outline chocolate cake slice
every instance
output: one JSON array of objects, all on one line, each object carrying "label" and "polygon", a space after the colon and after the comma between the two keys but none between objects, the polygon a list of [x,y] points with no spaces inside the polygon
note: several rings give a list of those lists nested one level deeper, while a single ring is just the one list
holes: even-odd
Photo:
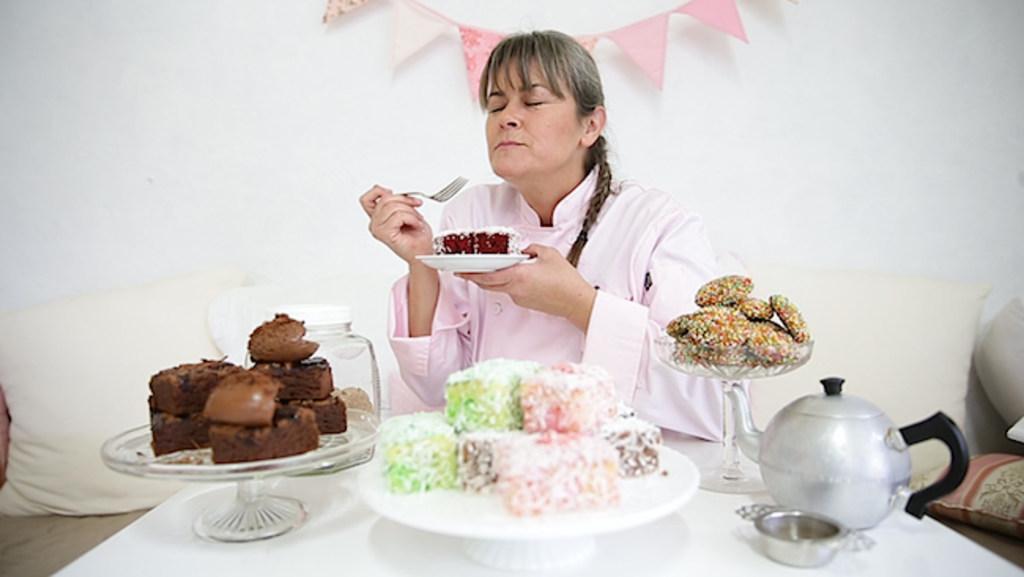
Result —
[{"label": "chocolate cake slice", "polygon": [[279,405],[274,414],[272,425],[253,427],[223,424],[210,424],[210,440],[214,463],[227,463],[244,462],[276,458],[299,454],[318,448],[319,442],[319,433],[314,412],[308,408]]},{"label": "chocolate cake slice", "polygon": [[222,379],[231,374],[243,370],[238,366],[222,361],[205,360],[199,363],[184,364],[160,371],[151,377],[149,385],[152,395],[151,406],[154,410],[173,415],[184,416],[202,412],[210,392]]},{"label": "chocolate cake slice", "polygon": [[307,399],[287,401],[286,406],[308,408],[314,412],[317,426],[320,434],[335,434],[345,432],[347,428],[347,408],[340,391],[336,390],[327,398],[320,400],[311,400]]},{"label": "chocolate cake slice", "polygon": [[251,370],[232,375],[224,379],[210,395],[203,413],[210,422],[210,443],[212,450],[212,458],[215,463],[229,463],[261,460],[298,454],[317,448],[319,444],[319,433],[314,412],[308,408],[278,405],[275,400],[282,386],[277,380],[259,371]]},{"label": "chocolate cake slice", "polygon": [[282,385],[277,397],[280,401],[303,400],[320,400],[328,398],[333,390],[333,380],[330,366],[327,360],[321,357],[315,357],[295,362],[271,363],[256,363],[253,369],[272,377]]},{"label": "chocolate cake slice", "polygon": [[204,448],[209,446],[209,422],[200,414],[188,416],[178,416],[157,411],[151,411],[151,424],[152,446],[154,455],[158,456],[182,450]]}]

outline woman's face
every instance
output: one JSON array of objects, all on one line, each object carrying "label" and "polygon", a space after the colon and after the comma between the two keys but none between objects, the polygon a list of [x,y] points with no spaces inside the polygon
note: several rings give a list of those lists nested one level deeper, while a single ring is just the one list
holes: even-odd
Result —
[{"label": "woman's face", "polygon": [[562,89],[565,98],[558,97],[545,82],[539,68],[535,64],[531,68],[531,85],[526,87],[513,69],[511,76],[514,86],[508,86],[505,73],[496,74],[497,81],[490,89],[486,104],[487,115],[486,132],[490,163],[496,174],[514,185],[538,182],[542,179],[560,182],[559,176],[570,176],[572,172],[582,175],[586,151],[601,133],[599,129],[593,134],[586,119],[578,119],[576,109],[576,102],[568,90]]}]

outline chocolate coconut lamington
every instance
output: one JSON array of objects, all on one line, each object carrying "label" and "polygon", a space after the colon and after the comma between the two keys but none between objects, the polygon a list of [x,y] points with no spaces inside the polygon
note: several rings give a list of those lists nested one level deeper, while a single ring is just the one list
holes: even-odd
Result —
[{"label": "chocolate coconut lamington", "polygon": [[520,437],[524,434],[519,431],[497,431],[484,430],[465,433],[459,437],[457,449],[457,466],[459,481],[465,490],[473,492],[489,492],[493,490],[498,479],[498,469],[496,463],[497,445],[510,439]]},{"label": "chocolate coconut lamington", "polygon": [[211,394],[203,413],[210,422],[210,440],[213,462],[218,463],[244,462],[289,456],[315,449],[319,443],[319,433],[314,412],[308,408],[279,405],[274,401],[281,386],[276,380],[258,371],[247,371],[227,377]]},{"label": "chocolate coconut lamington", "polygon": [[659,459],[658,448],[662,443],[662,436],[658,427],[633,415],[624,416],[620,409],[620,416],[602,427],[601,434],[618,452],[619,460],[619,475],[623,477],[637,477],[654,473],[659,469]]}]

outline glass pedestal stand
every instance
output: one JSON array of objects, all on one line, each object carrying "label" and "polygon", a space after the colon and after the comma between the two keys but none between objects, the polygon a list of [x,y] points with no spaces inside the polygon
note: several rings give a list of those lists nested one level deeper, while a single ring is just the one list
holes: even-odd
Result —
[{"label": "glass pedestal stand", "polygon": [[[707,378],[719,382],[722,393],[723,428],[722,441],[723,452],[718,466],[710,470],[701,469],[700,487],[712,492],[746,494],[764,491],[765,487],[758,473],[740,455],[735,438],[734,412],[728,392],[735,387],[743,386],[742,381],[778,376],[792,371],[802,366],[809,360],[813,347],[813,341],[794,345],[783,350],[748,350],[746,346],[711,350],[693,345],[683,346],[670,336],[663,335],[655,339],[656,350],[659,360],[669,367],[688,375]],[[775,364],[746,365],[742,360],[766,357],[778,360]],[[710,363],[708,358],[727,359],[734,362]]]},{"label": "glass pedestal stand", "polygon": [[211,507],[196,518],[193,527],[196,534],[203,538],[227,542],[244,542],[271,538],[285,533],[302,525],[308,514],[302,501],[287,497],[270,495],[265,492],[264,480],[257,478],[238,482],[235,500],[229,504]]},{"label": "glass pedestal stand", "polygon": [[[351,409],[347,413],[347,432],[321,435],[318,448],[301,454],[268,460],[234,463],[213,464],[210,449],[185,450],[158,456],[153,453],[150,425],[145,425],[128,430],[106,441],[101,449],[101,457],[108,467],[119,472],[142,477],[194,481],[218,482],[237,481],[233,500],[224,499],[202,512],[193,523],[194,532],[202,538],[225,542],[245,542],[276,537],[301,526],[308,516],[306,506],[295,498],[267,494],[265,482],[270,477],[318,474],[342,470],[364,464],[372,458],[380,421],[374,413]],[[227,497],[227,491],[216,491],[216,498]]]}]

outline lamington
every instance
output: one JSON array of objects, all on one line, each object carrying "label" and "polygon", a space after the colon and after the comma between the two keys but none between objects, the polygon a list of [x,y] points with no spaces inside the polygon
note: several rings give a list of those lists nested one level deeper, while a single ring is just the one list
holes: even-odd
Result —
[{"label": "lamington", "polygon": [[598,366],[572,363],[563,363],[539,371],[523,378],[520,390],[524,430],[529,433],[549,432],[594,434],[618,413],[618,403],[613,380],[607,372]]},{"label": "lamington", "polygon": [[618,452],[618,468],[620,476],[630,478],[643,476],[657,472],[659,465],[659,448],[662,443],[662,435],[658,427],[633,415],[624,415],[620,411],[620,416],[605,424],[601,430],[601,436]]},{"label": "lamington", "polygon": [[497,458],[498,445],[511,439],[518,438],[524,434],[520,431],[485,431],[466,432],[458,437],[458,446],[457,453],[459,482],[464,490],[476,493],[489,492],[494,488],[498,479]]},{"label": "lamington", "polygon": [[618,473],[618,458],[616,452],[604,439],[591,435],[544,433],[519,437],[499,444],[497,455],[497,489],[508,511],[517,516],[535,516],[547,513],[599,509],[617,505],[621,498],[620,479]]},{"label": "lamington", "polygon": [[380,432],[380,447],[383,458],[383,472],[388,489],[396,493],[415,493],[441,489],[450,489],[458,487],[455,432],[440,413],[424,412],[393,417],[382,424]]},{"label": "lamington", "polygon": [[521,235],[512,228],[500,226],[492,226],[478,229],[460,229],[444,231],[433,237],[433,245],[434,253],[440,255],[465,254],[521,254],[523,241]]},{"label": "lamington", "polygon": [[234,463],[277,458],[303,453],[317,448],[319,444],[319,433],[314,412],[308,408],[279,405],[274,401],[281,384],[259,371],[246,371],[226,377],[209,396],[202,415],[210,421],[210,442],[213,463]]},{"label": "lamington", "polygon": [[481,430],[516,430],[522,428],[523,419],[520,398],[520,384],[523,378],[538,371],[541,366],[535,362],[503,359],[493,359],[478,363],[469,368],[450,374],[445,385],[445,416],[457,433]]}]

